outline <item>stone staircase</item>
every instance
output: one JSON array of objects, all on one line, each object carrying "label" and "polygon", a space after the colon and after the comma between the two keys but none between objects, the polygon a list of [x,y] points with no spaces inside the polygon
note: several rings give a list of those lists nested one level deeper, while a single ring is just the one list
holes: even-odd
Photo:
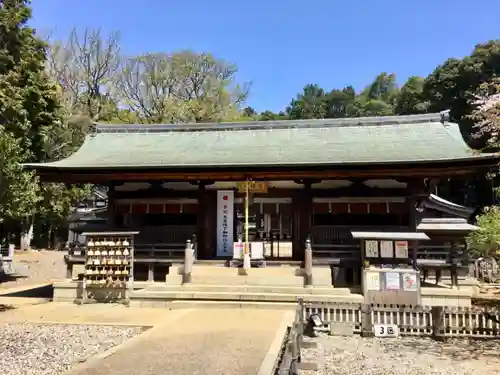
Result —
[{"label": "stone staircase", "polygon": [[146,307],[172,308],[187,307],[224,307],[293,308],[300,296],[306,301],[343,302],[361,302],[362,298],[360,294],[353,294],[349,288],[336,288],[332,286],[330,268],[313,268],[313,286],[304,287],[303,269],[291,266],[252,268],[244,275],[242,269],[230,268],[214,265],[195,265],[193,269],[191,283],[182,284],[182,267],[172,267],[165,283],[159,283],[151,284],[143,289],[135,290],[131,296],[131,305]]}]

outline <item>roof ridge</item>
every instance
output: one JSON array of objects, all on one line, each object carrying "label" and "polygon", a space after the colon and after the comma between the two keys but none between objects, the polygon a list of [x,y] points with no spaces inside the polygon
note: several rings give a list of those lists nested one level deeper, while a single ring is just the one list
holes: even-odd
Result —
[{"label": "roof ridge", "polygon": [[211,131],[246,130],[264,130],[298,128],[316,128],[339,127],[373,126],[398,125],[416,123],[447,122],[448,118],[445,112],[440,113],[409,115],[401,115],[373,117],[357,117],[333,119],[282,120],[266,121],[237,122],[207,123],[165,124],[94,124],[94,132],[99,133],[133,133],[166,132],[188,132]]}]

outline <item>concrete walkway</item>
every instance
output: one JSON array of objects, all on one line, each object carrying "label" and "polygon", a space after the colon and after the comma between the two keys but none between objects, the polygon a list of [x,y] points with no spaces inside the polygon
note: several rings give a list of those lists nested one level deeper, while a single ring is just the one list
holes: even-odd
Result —
[{"label": "concrete walkway", "polygon": [[[91,360],[74,368],[69,374],[74,375],[168,375],[256,375],[263,360],[287,312],[282,310],[232,309],[171,310],[164,322],[156,325],[154,328],[114,349],[106,356]],[[143,309],[134,311],[139,315]]]}]

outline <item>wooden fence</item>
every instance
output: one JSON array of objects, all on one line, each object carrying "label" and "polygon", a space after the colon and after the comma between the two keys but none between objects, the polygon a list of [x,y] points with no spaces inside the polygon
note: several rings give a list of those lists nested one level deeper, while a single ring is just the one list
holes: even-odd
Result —
[{"label": "wooden fence", "polygon": [[329,330],[332,323],[345,323],[353,326],[353,333],[364,333],[369,334],[375,324],[394,324],[398,326],[401,335],[411,335],[441,337],[500,338],[500,310],[478,307],[448,307],[436,306],[410,307],[406,306],[322,303],[311,302],[303,304],[303,316],[306,322],[312,314],[316,314],[320,317],[324,325],[322,329]]},{"label": "wooden fence", "polygon": [[353,327],[353,332],[372,337],[374,325],[396,324],[401,335],[429,336],[439,340],[461,337],[466,338],[500,338],[500,310],[495,309],[433,306],[416,307],[391,305],[372,305],[351,303],[305,302],[299,297],[293,325],[288,330],[283,339],[280,354],[275,366],[274,373],[278,375],[296,375],[305,364],[301,362],[301,349],[307,346],[308,342],[304,342],[304,332],[312,327],[309,321],[312,315],[316,315],[321,319],[323,326],[316,329],[329,331],[332,325],[342,323]]}]

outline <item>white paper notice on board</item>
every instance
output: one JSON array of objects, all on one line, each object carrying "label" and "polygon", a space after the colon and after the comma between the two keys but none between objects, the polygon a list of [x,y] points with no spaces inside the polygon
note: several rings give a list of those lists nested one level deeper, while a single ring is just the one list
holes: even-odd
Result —
[{"label": "white paper notice on board", "polygon": [[365,277],[366,275],[366,282],[367,290],[374,291],[380,291],[380,272],[366,272]]},{"label": "white paper notice on board", "polygon": [[378,257],[378,241],[374,240],[366,240],[365,243],[365,257],[372,258]]},{"label": "white paper notice on board", "polygon": [[418,285],[417,274],[413,273],[404,273],[403,276],[403,289],[406,291],[417,291],[418,289]]},{"label": "white paper notice on board", "polygon": [[386,272],[385,275],[385,285],[387,290],[400,290],[400,274],[397,272]]},{"label": "white paper notice on board", "polygon": [[408,241],[396,241],[395,244],[395,257],[398,258],[408,258]]},{"label": "white paper notice on board", "polygon": [[393,241],[381,241],[380,246],[381,257],[384,258],[393,258],[394,254],[394,250]]}]

